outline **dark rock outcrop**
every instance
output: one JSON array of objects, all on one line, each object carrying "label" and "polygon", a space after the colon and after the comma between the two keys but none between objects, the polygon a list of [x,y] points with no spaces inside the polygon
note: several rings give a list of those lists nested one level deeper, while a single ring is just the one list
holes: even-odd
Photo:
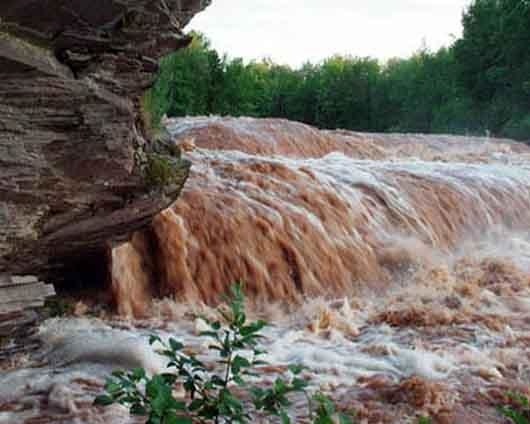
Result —
[{"label": "dark rock outcrop", "polygon": [[154,190],[146,176],[152,143],[147,133],[141,105],[142,94],[152,83],[158,68],[157,61],[162,55],[186,45],[190,41],[182,32],[183,25],[209,4],[208,0],[3,0],[0,4],[0,272],[37,274],[42,277],[64,275],[64,265],[76,267],[82,262],[91,264],[91,258],[100,258],[108,240],[123,240],[131,232],[144,226],[155,214],[169,205],[177,196],[188,174],[189,164],[175,155],[160,155],[160,149],[155,149],[157,165],[166,164],[174,170],[170,183]]}]

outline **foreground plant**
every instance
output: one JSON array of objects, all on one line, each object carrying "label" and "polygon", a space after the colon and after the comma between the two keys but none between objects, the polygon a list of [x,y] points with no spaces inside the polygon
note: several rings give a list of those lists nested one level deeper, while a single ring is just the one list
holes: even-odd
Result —
[{"label": "foreground plant", "polygon": [[530,403],[529,399],[525,396],[517,393],[509,393],[509,396],[513,402],[513,406],[506,406],[499,408],[499,411],[514,424],[530,424]]},{"label": "foreground plant", "polygon": [[[276,417],[284,424],[291,424],[291,418],[288,411],[291,404],[290,396],[298,394],[307,397],[309,406],[309,415],[314,424],[348,424],[353,422],[348,416],[336,412],[334,403],[321,393],[310,396],[307,392],[307,382],[299,376],[303,368],[298,365],[289,366],[289,377],[277,379],[269,389],[250,385],[247,378],[257,375],[256,368],[266,363],[259,358],[266,352],[259,348],[259,341],[262,337],[261,332],[266,325],[264,321],[248,322],[245,311],[245,298],[240,284],[232,286],[228,310],[220,307],[219,311],[226,323],[206,321],[210,329],[200,334],[211,340],[210,350],[217,352],[218,356],[213,371],[193,354],[183,353],[184,345],[171,337],[166,343],[159,336],[151,336],[150,344],[158,347],[160,353],[169,359],[168,372],[149,377],[143,369],[137,369],[129,372],[117,371],[106,381],[105,394],[95,398],[95,404],[100,405],[120,404],[128,407],[131,414],[147,416],[147,424],[233,423],[243,424],[261,416]],[[176,399],[172,391],[176,384],[182,384],[186,394],[183,399]]]}]

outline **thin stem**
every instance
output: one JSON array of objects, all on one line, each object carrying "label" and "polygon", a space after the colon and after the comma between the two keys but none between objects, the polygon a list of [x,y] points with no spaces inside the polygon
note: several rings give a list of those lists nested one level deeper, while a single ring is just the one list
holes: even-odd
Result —
[{"label": "thin stem", "polygon": [[231,351],[227,360],[225,376],[224,382],[224,386],[225,388],[227,387],[229,382],[231,365],[232,361],[232,357],[233,353]]},{"label": "thin stem", "polygon": [[[233,353],[232,345],[235,340],[237,333],[238,332],[234,331],[233,338],[232,342],[229,343],[230,350],[229,352],[229,356],[228,356],[224,382],[224,387],[226,388],[227,387],[230,380],[230,376],[231,366],[233,358]],[[230,334],[229,337],[230,339]]]},{"label": "thin stem", "polygon": [[304,395],[305,395],[308,402],[309,413],[309,417],[312,422],[313,419],[313,415],[314,415],[312,398],[309,395],[305,389],[304,391]]}]

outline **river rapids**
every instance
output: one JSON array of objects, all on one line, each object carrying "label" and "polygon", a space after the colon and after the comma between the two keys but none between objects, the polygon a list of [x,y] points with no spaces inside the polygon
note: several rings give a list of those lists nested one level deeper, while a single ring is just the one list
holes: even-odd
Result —
[{"label": "river rapids", "polygon": [[[39,352],[7,361],[0,377],[0,424],[94,423],[119,424],[142,422],[120,407],[99,408],[90,403],[101,391],[105,376],[114,369],[142,366],[152,373],[163,371],[166,363],[148,347],[148,334],[177,337],[198,354],[208,358],[207,344],[198,335],[204,325],[198,315],[216,316],[215,307],[233,281],[244,281],[250,315],[269,321],[263,344],[268,353],[260,379],[264,385],[285,371],[286,364],[301,363],[313,390],[324,390],[344,409],[356,410],[358,423],[416,423],[419,416],[430,416],[434,423],[505,423],[495,407],[508,401],[507,392],[530,393],[530,147],[508,140],[467,137],[394,134],[365,134],[342,131],[320,131],[299,123],[270,119],[198,117],[166,120],[165,125],[194,167],[179,200],[155,218],[150,228],[110,251],[109,289],[119,315],[79,313],[75,316],[46,320],[35,336],[43,346]],[[293,415],[303,407],[295,402]]]}]

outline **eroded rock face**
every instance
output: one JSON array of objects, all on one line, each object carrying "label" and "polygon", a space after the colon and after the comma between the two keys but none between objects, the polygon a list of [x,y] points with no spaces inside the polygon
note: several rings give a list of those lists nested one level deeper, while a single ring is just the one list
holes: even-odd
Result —
[{"label": "eroded rock face", "polygon": [[3,0],[0,4],[0,272],[19,273],[31,272],[44,276],[57,272],[65,263],[76,264],[103,251],[108,240],[123,240],[130,232],[144,226],[152,216],[169,205],[177,196],[188,174],[189,164],[177,157],[167,157],[177,176],[168,186],[154,190],[146,181],[144,170],[152,143],[145,133],[141,110],[141,96],[152,82],[158,69],[157,61],[163,55],[190,42],[181,30],[191,17],[209,4],[208,0]]}]

